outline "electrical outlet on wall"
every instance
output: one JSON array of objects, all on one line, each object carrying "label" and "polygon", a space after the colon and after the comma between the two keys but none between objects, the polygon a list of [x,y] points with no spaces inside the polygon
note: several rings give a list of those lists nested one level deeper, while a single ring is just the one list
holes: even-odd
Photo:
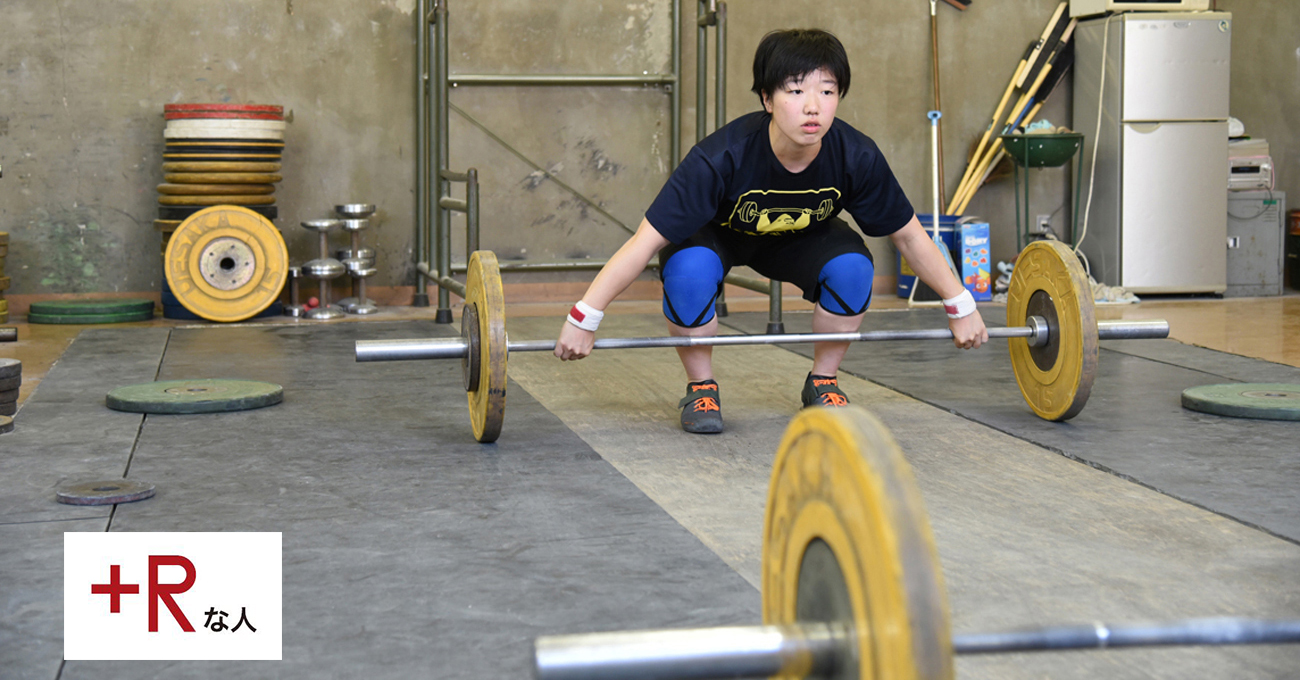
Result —
[{"label": "electrical outlet on wall", "polygon": [[1046,214],[1038,214],[1031,228],[1031,233],[1036,234],[1043,234],[1050,231],[1050,215]]}]

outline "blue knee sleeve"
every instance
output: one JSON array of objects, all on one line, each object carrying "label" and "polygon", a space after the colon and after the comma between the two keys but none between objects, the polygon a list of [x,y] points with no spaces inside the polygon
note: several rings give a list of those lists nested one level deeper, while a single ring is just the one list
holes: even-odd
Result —
[{"label": "blue knee sleeve", "polygon": [[824,309],[833,314],[845,316],[854,316],[865,312],[870,302],[874,272],[874,265],[868,257],[860,253],[845,253],[834,258],[823,267],[818,278],[819,289],[817,302]]},{"label": "blue knee sleeve", "polygon": [[698,327],[711,320],[715,312],[714,304],[720,292],[724,274],[721,261],[716,253],[705,247],[690,247],[674,253],[663,266],[662,275],[664,293],[663,310],[666,317],[674,324],[684,327]]}]

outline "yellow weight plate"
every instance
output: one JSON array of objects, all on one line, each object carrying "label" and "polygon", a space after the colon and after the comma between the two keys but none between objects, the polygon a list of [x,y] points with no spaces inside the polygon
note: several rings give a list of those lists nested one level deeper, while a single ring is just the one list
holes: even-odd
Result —
[{"label": "yellow weight plate", "polygon": [[467,392],[469,408],[474,436],[479,442],[488,443],[495,441],[499,436],[504,416],[506,389],[507,340],[505,328],[504,298],[497,257],[490,251],[475,251],[469,260],[466,283],[466,304],[473,304],[476,308],[479,325],[479,377],[477,388]]},{"label": "yellow weight plate", "polygon": [[0,298],[0,314],[8,314],[8,302],[6,299]]},{"label": "yellow weight plate", "polygon": [[266,173],[226,172],[197,172],[193,173],[171,173],[163,175],[166,183],[189,184],[267,184],[280,182],[282,178],[280,174]]},{"label": "yellow weight plate", "polygon": [[173,295],[192,313],[209,320],[227,322],[244,320],[261,312],[279,297],[287,278],[288,258],[286,245],[278,229],[267,219],[247,208],[223,205],[203,209],[186,219],[170,236],[164,256],[164,272]]},{"label": "yellow weight plate", "polygon": [[[838,622],[852,625],[854,645],[850,662],[862,680],[950,680],[954,676],[949,616],[939,563],[925,509],[908,464],[886,427],[859,407],[804,409],[789,425],[776,455],[767,500],[762,563],[762,604],[764,625],[781,625],[807,621]],[[806,674],[789,669],[794,678]]]},{"label": "yellow weight plate", "polygon": [[183,221],[179,220],[167,220],[157,219],[153,221],[156,230],[164,233],[164,238],[165,238],[177,229]]},{"label": "yellow weight plate", "polygon": [[7,276],[0,276],[0,291],[8,290],[11,284],[11,279]]},{"label": "yellow weight plate", "polygon": [[186,195],[159,195],[158,199],[159,205],[184,206],[205,206],[226,204],[231,205],[273,205],[277,199],[272,195],[200,195],[196,196]]},{"label": "yellow weight plate", "polygon": [[1009,339],[1009,348],[1013,369],[1022,395],[1035,414],[1049,421],[1063,421],[1077,415],[1086,404],[1097,369],[1099,342],[1091,287],[1086,274],[1071,249],[1061,242],[1045,240],[1032,243],[1022,251],[1015,263],[1008,294],[1007,309],[1007,326],[1024,326],[1028,316],[1042,316],[1048,319],[1049,341],[1045,347],[1030,348],[1024,338]]},{"label": "yellow weight plate", "polygon": [[275,189],[274,184],[158,184],[157,189],[158,193],[166,195],[184,195],[188,196],[209,195],[261,195],[274,193]]},{"label": "yellow weight plate", "polygon": [[278,162],[214,162],[175,162],[163,163],[162,168],[165,173],[231,173],[235,172],[246,173],[275,173],[281,170],[282,164]]}]

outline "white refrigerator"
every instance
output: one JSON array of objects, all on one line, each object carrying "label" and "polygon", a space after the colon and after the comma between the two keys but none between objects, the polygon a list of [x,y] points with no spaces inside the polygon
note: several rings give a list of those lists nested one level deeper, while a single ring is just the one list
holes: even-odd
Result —
[{"label": "white refrigerator", "polygon": [[[1229,75],[1231,28],[1230,12],[1129,12],[1080,22],[1076,30],[1073,128],[1085,135],[1082,152],[1083,190],[1077,210],[1082,218],[1092,186],[1086,231],[1073,235],[1089,262],[1093,277],[1104,284],[1119,285],[1137,293],[1222,293],[1226,288]],[[1091,172],[1096,144],[1095,172]]]}]

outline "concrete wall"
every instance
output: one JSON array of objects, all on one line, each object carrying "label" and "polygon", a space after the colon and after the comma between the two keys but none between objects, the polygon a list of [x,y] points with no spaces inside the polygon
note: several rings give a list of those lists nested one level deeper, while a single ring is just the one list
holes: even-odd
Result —
[{"label": "concrete wall", "polygon": [[[0,16],[0,229],[12,233],[8,272],[15,279],[10,294],[29,294],[157,290],[161,269],[157,250],[155,185],[161,182],[163,103],[214,101],[282,104],[292,118],[277,199],[292,262],[313,258],[315,242],[297,222],[327,215],[336,202],[378,203],[377,229],[364,239],[379,250],[379,286],[413,284],[415,0],[283,0],[257,2],[108,0],[98,3],[7,0]],[[623,241],[665,179],[668,167],[669,97],[659,88],[460,88],[451,95],[451,166],[479,168],[483,183],[483,245],[507,259],[605,258]],[[750,87],[750,60],[760,36],[775,27],[829,27],[846,43],[855,79],[839,115],[877,140],[919,212],[930,206],[929,124],[924,115],[932,108],[929,6],[925,0],[856,0],[820,4],[734,1],[730,9],[726,105],[729,119],[758,107]],[[662,73],[670,69],[670,0],[578,0],[563,3],[450,1],[451,67],[454,73]],[[1057,0],[979,0],[963,13],[938,3],[946,186],[951,196],[972,145],[985,128],[1025,46],[1041,32]],[[1300,101],[1300,19],[1289,0],[1220,0],[1219,9],[1237,12],[1231,106],[1252,133],[1270,138],[1282,189],[1296,189],[1300,159],[1295,132]],[[1017,249],[1010,178],[986,185],[967,209],[993,223],[993,259],[1010,259]],[[1051,214],[1055,231],[1067,235],[1072,181],[1066,168],[1033,171],[1030,214]],[[683,151],[694,138],[695,1],[683,0]],[[1070,84],[1067,78],[1041,114],[1058,124],[1069,124]],[[886,243],[875,243],[879,270],[893,273],[893,255]],[[573,278],[575,274],[532,274],[530,280]],[[456,235],[454,259],[463,260],[463,237]],[[549,180],[537,167],[546,168],[574,191]]]}]

